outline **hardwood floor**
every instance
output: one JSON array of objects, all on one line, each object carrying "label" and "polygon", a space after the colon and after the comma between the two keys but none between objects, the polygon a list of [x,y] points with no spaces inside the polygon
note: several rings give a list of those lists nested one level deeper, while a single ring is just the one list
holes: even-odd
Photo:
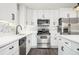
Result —
[{"label": "hardwood floor", "polygon": [[28,54],[29,55],[58,55],[58,49],[56,48],[32,48]]}]

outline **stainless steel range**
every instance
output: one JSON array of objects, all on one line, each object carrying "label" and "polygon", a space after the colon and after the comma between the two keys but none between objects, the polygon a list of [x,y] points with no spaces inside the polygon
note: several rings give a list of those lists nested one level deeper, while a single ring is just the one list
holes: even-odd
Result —
[{"label": "stainless steel range", "polygon": [[38,19],[37,23],[38,21],[38,27],[37,40],[37,47],[40,48],[50,48],[50,34],[49,30],[50,20],[48,19]]}]

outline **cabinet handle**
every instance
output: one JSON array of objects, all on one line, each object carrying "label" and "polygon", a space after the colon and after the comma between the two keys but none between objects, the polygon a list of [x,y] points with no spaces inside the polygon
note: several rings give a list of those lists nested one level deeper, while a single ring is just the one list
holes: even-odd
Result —
[{"label": "cabinet handle", "polygon": [[14,47],[13,45],[10,49],[9,47],[10,50],[14,48]]},{"label": "cabinet handle", "polygon": [[57,39],[55,36],[55,41]]},{"label": "cabinet handle", "polygon": [[12,15],[12,20],[15,20],[15,14],[14,13],[10,14]]},{"label": "cabinet handle", "polygon": [[77,51],[79,51],[79,48],[77,48]]},{"label": "cabinet handle", "polygon": [[59,40],[61,40],[60,38]]},{"label": "cabinet handle", "polygon": [[68,44],[68,42],[65,42],[65,44]]},{"label": "cabinet handle", "polygon": [[62,45],[61,50],[64,51],[64,47]]},{"label": "cabinet handle", "polygon": [[28,43],[30,43],[30,40],[28,40]]}]

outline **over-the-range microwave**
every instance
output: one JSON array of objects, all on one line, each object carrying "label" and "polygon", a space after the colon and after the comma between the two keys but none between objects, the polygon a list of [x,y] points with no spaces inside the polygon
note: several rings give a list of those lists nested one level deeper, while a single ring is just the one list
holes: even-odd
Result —
[{"label": "over-the-range microwave", "polygon": [[44,24],[50,24],[50,20],[48,19],[38,19],[37,22],[37,24],[41,24],[39,25]]}]

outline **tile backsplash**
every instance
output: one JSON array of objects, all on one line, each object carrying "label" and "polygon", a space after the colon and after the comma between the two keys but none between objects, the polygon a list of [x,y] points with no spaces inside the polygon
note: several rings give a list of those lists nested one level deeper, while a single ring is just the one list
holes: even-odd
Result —
[{"label": "tile backsplash", "polygon": [[6,23],[0,22],[0,33],[4,33],[11,34],[15,34],[16,32],[16,27],[11,25],[9,24],[11,23]]}]

